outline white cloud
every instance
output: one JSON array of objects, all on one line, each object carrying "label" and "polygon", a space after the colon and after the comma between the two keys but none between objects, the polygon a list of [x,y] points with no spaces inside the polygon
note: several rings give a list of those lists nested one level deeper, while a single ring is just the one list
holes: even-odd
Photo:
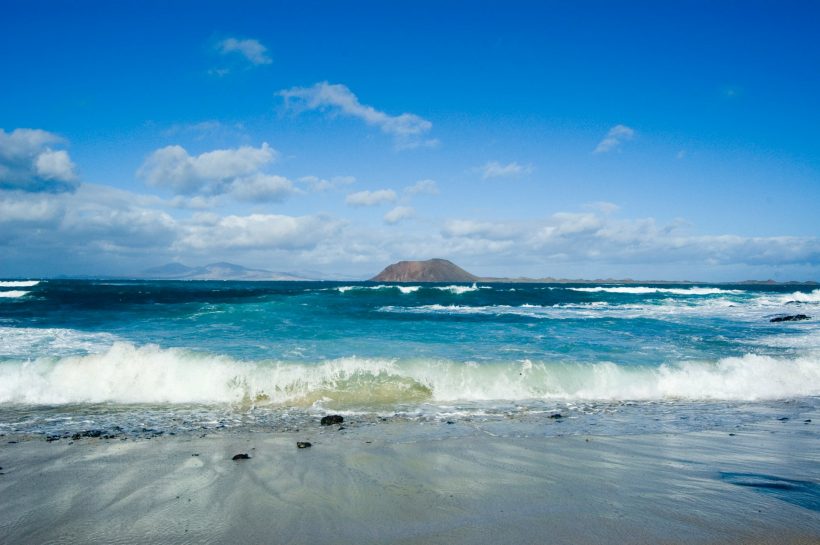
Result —
[{"label": "white cloud", "polygon": [[281,176],[264,174],[259,174],[235,179],[230,185],[228,194],[239,200],[250,202],[276,202],[281,201],[295,192],[293,183],[288,179]]},{"label": "white cloud", "polygon": [[176,145],[168,146],[154,151],[136,173],[151,186],[171,188],[178,195],[199,196],[231,195],[241,200],[260,200],[264,201],[281,200],[295,191],[292,182],[282,177],[262,173],[261,169],[272,162],[278,157],[278,153],[265,142],[258,148],[247,146],[231,149],[221,149],[203,153],[197,156],[191,156],[182,146]]},{"label": "white cloud", "polygon": [[426,140],[422,137],[431,130],[433,123],[414,114],[408,113],[392,116],[371,106],[361,104],[356,96],[343,84],[330,84],[326,81],[317,83],[310,87],[295,87],[281,91],[277,94],[283,98],[286,108],[297,113],[310,110],[328,111],[335,114],[341,114],[360,119],[369,125],[377,126],[385,133],[394,137],[397,148],[409,148],[421,146],[433,146],[437,144],[437,140]]},{"label": "white cloud", "polygon": [[[722,267],[736,279],[752,275],[751,271],[803,277],[815,277],[820,267],[820,238],[813,236],[748,237],[728,234],[706,235],[692,233],[681,221],[663,225],[651,218],[620,218],[611,205],[592,205],[581,211],[562,212],[543,218],[513,221],[506,220],[452,219],[438,224],[437,232],[420,223],[413,229],[372,229],[369,225],[324,215],[225,214],[214,211],[190,214],[170,208],[168,201],[152,196],[83,183],[73,192],[36,194],[19,191],[0,191],[0,256],[0,276],[13,274],[24,266],[37,273],[128,274],[165,260],[179,259],[190,264],[223,260],[275,270],[324,267],[328,270],[364,275],[400,258],[444,255],[479,274],[491,267],[500,274],[524,274],[546,276],[610,275],[611,271],[628,271],[626,275],[645,276],[662,269],[666,278],[710,278]],[[412,209],[401,206],[385,213],[384,222],[398,222],[412,216]]]},{"label": "white cloud", "polygon": [[355,183],[356,179],[352,176],[337,176],[329,179],[325,179],[314,176],[305,176],[299,178],[297,181],[307,187],[310,192],[320,193]]},{"label": "white cloud", "polygon": [[279,215],[253,214],[246,216],[231,215],[223,217],[200,216],[199,220],[181,226],[180,235],[174,246],[175,251],[211,251],[225,249],[233,251],[238,249],[251,250],[273,249],[282,250],[302,250],[311,248],[332,236],[341,228],[343,222],[324,216],[305,216],[299,217]]},{"label": "white cloud", "polygon": [[76,188],[77,177],[74,170],[75,166],[71,160],[67,151],[51,148],[65,144],[65,140],[57,135],[43,130],[18,128],[8,133],[0,128],[0,189],[15,189],[32,192],[49,191],[64,191]]},{"label": "white cloud", "polygon": [[521,165],[516,162],[512,162],[507,164],[502,164],[497,161],[489,161],[484,165],[476,169],[482,174],[482,178],[486,179],[502,177],[511,177],[529,174],[533,171],[532,165]]},{"label": "white cloud", "polygon": [[405,194],[412,196],[422,194],[434,195],[440,193],[436,181],[429,179],[424,180],[420,180],[411,186],[406,187],[404,190]]},{"label": "white cloud", "polygon": [[241,40],[234,38],[228,38],[217,43],[217,50],[224,55],[236,53],[242,56],[253,65],[262,65],[269,64],[273,61],[267,53],[267,48],[257,40],[253,39],[245,39]]},{"label": "white cloud", "polygon": [[384,190],[367,191],[367,190],[349,194],[346,198],[346,203],[351,206],[373,206],[388,203],[392,203],[397,200],[397,196],[395,190],[383,189]]},{"label": "white cloud", "polygon": [[599,142],[594,151],[594,153],[605,153],[619,148],[624,141],[631,140],[634,136],[635,132],[633,128],[620,124],[611,128],[603,139]]},{"label": "white cloud", "polygon": [[441,234],[447,238],[480,238],[490,240],[500,240],[521,238],[526,232],[526,227],[510,223],[481,221],[464,219],[453,219],[445,222],[441,230]]},{"label": "white cloud", "polygon": [[384,216],[384,221],[388,224],[393,225],[410,218],[414,216],[415,211],[412,207],[404,206],[398,206],[387,212]]},{"label": "white cloud", "polygon": [[74,165],[70,159],[68,153],[64,150],[46,150],[37,157],[35,164],[35,170],[36,174],[46,180],[71,180],[75,179],[74,170]]}]

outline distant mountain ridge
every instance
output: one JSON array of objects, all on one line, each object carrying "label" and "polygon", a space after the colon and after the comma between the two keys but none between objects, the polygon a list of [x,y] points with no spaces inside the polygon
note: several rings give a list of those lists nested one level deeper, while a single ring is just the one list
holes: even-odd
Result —
[{"label": "distant mountain ridge", "polygon": [[147,269],[142,272],[141,277],[155,279],[194,280],[261,280],[289,281],[308,280],[307,278],[288,273],[274,272],[262,269],[253,269],[226,262],[219,262],[197,267],[191,267],[175,262]]}]

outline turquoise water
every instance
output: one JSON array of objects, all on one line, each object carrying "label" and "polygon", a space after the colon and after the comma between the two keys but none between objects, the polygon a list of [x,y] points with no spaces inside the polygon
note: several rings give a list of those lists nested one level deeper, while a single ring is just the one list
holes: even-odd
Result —
[{"label": "turquoise water", "polygon": [[[721,406],[738,422],[756,410],[789,400],[815,406],[820,389],[820,290],[805,287],[728,285],[662,285],[432,284],[380,285],[371,283],[279,282],[65,281],[0,281],[0,427],[34,431],[76,422],[79,414],[92,423],[116,413],[121,421],[136,415],[168,425],[169,418],[229,422],[246,421],[249,415],[273,425],[297,414],[310,416],[332,410],[362,415],[400,414],[426,418],[548,411],[563,408],[674,404],[679,410]],[[804,313],[808,320],[772,324],[771,317]]]}]

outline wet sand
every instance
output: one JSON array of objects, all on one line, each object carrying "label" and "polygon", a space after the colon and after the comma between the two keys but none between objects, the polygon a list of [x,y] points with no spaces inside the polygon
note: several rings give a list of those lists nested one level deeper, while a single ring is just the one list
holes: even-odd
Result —
[{"label": "wet sand", "polygon": [[[730,544],[820,544],[820,442],[812,424],[778,421],[730,436],[724,432],[621,436],[497,437],[475,429],[463,434],[418,434],[418,424],[377,425],[343,430],[319,429],[294,433],[227,433],[202,437],[164,437],[148,440],[86,439],[48,443],[40,439],[0,445],[0,543],[80,543],[381,543]],[[312,441],[312,448],[296,449],[296,441]],[[249,453],[250,460],[231,461],[236,453]]]}]

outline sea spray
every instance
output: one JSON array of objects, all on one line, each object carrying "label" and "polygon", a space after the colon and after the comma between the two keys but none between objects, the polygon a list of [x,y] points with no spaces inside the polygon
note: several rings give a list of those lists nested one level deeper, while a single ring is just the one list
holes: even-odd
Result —
[{"label": "sea spray", "polygon": [[620,366],[613,362],[585,363],[540,362],[532,361],[482,363],[419,359],[395,360],[351,357],[311,363],[272,361],[242,361],[218,355],[118,342],[103,353],[59,358],[39,358],[32,361],[4,362],[0,367],[0,403],[52,404],[85,403],[215,404],[252,402],[259,404],[304,407],[323,400],[327,406],[346,407],[388,406],[412,403],[447,403],[459,401],[510,401],[524,404],[529,400],[765,400],[820,395],[820,359],[816,356],[781,358],[751,354],[709,362],[674,362],[656,366]]}]

